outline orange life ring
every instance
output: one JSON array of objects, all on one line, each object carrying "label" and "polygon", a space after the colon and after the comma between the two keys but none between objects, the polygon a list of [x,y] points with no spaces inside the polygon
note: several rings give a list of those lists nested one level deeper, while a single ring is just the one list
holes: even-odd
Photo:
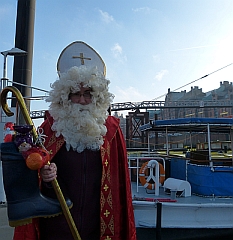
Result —
[{"label": "orange life ring", "polygon": [[[154,190],[156,186],[154,181],[154,183],[147,182],[146,176],[147,177],[149,177],[145,174],[148,167],[148,162],[149,161],[145,162],[142,166],[139,171],[139,178],[141,183],[144,187],[145,188],[149,189]],[[163,184],[165,180],[165,173],[163,165],[160,162],[159,164],[159,175],[160,173],[159,181],[162,185]]]}]

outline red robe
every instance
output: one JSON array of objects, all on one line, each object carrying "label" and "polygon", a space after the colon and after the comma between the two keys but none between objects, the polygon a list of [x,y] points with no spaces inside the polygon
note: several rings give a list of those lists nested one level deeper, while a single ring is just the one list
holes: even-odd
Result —
[{"label": "red robe", "polygon": [[[106,121],[106,126],[108,130],[106,135],[104,138],[104,143],[101,147],[102,169],[101,194],[100,201],[100,207],[101,211],[100,214],[101,230],[100,228],[101,235],[100,240],[136,240],[136,233],[132,203],[131,186],[129,176],[127,157],[124,138],[119,125],[119,120],[111,116],[110,115]],[[64,143],[63,137],[55,138],[55,133],[51,129],[54,120],[50,117],[40,126],[44,129],[44,134],[47,134],[45,145],[46,149],[50,152],[52,159]],[[35,228],[28,224],[29,225],[17,227],[15,231],[14,240],[37,240]]]}]

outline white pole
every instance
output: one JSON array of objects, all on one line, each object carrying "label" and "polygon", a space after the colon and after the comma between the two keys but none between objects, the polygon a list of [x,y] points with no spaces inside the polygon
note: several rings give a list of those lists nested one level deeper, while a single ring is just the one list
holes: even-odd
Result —
[{"label": "white pole", "polygon": [[148,145],[148,151],[150,157],[150,144],[149,140],[150,142],[149,136],[150,132],[148,131],[147,137]]},{"label": "white pole", "polygon": [[209,160],[210,166],[212,169],[213,165],[211,154],[211,146],[210,131],[210,127],[208,122],[207,127],[207,129],[208,133],[207,131],[208,137],[208,146],[209,152],[208,150],[209,154]]},{"label": "white pole", "polygon": [[5,87],[7,78],[7,56],[8,55],[4,54],[4,58],[3,69],[3,78],[1,80],[1,90]]},{"label": "white pole", "polygon": [[168,140],[168,135],[167,126],[166,129],[166,145],[167,153],[167,157],[169,155],[169,151]]}]

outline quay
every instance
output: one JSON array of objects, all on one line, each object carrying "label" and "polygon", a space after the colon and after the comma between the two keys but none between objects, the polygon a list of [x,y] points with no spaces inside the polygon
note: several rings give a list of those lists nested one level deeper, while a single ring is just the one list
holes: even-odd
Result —
[{"label": "quay", "polygon": [[[156,229],[145,228],[143,229],[137,229],[137,240],[142,240],[146,239],[157,240],[217,240],[221,239],[228,240],[232,240],[233,238],[233,229],[224,229],[220,230],[215,229],[209,230],[200,229],[198,234],[196,229],[191,229],[161,229],[160,237],[156,239],[157,232],[156,234]],[[7,209],[6,205],[0,204],[0,240],[12,240],[13,236],[14,228],[9,226],[8,222],[7,213]],[[211,230],[211,235],[210,233]]]},{"label": "quay", "polygon": [[9,226],[8,222],[7,211],[7,206],[4,204],[0,204],[0,239],[3,240],[12,240],[13,238],[13,236],[14,228]]}]

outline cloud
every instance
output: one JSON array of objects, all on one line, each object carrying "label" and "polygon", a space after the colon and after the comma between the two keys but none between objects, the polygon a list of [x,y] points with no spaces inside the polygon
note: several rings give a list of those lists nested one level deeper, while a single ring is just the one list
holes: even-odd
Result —
[{"label": "cloud", "polygon": [[123,63],[123,62],[127,61],[127,60],[126,56],[123,55],[123,51],[121,45],[120,47],[119,43],[116,43],[111,49],[111,51],[115,59],[119,60],[118,61]]},{"label": "cloud", "polygon": [[198,49],[203,48],[214,47],[219,45],[214,44],[216,45],[208,45],[200,46],[190,47],[178,49],[170,50],[169,52],[181,51],[186,50]]},{"label": "cloud", "polygon": [[111,48],[112,54],[113,52],[114,57],[117,57],[122,54],[122,47],[117,43]]},{"label": "cloud", "polygon": [[168,70],[162,70],[156,74],[155,78],[157,81],[161,81],[162,80],[164,76],[168,74]]},{"label": "cloud", "polygon": [[101,10],[99,10],[99,11],[101,15],[102,20],[106,23],[108,24],[114,21],[113,15],[112,17],[109,13],[108,13]]},{"label": "cloud", "polygon": [[147,97],[145,95],[138,91],[139,90],[135,88],[131,86],[130,86],[127,88],[122,89],[122,88],[117,86],[116,89],[116,93],[114,93],[115,97],[114,102],[118,103],[121,102],[138,102],[142,101]]},{"label": "cloud", "polygon": [[149,7],[142,7],[140,8],[136,8],[131,10],[134,12],[139,13],[140,12],[148,14],[149,13],[152,11]]},{"label": "cloud", "polygon": [[4,5],[0,7],[0,19],[4,19],[5,17],[9,17],[13,9],[11,5]]}]

